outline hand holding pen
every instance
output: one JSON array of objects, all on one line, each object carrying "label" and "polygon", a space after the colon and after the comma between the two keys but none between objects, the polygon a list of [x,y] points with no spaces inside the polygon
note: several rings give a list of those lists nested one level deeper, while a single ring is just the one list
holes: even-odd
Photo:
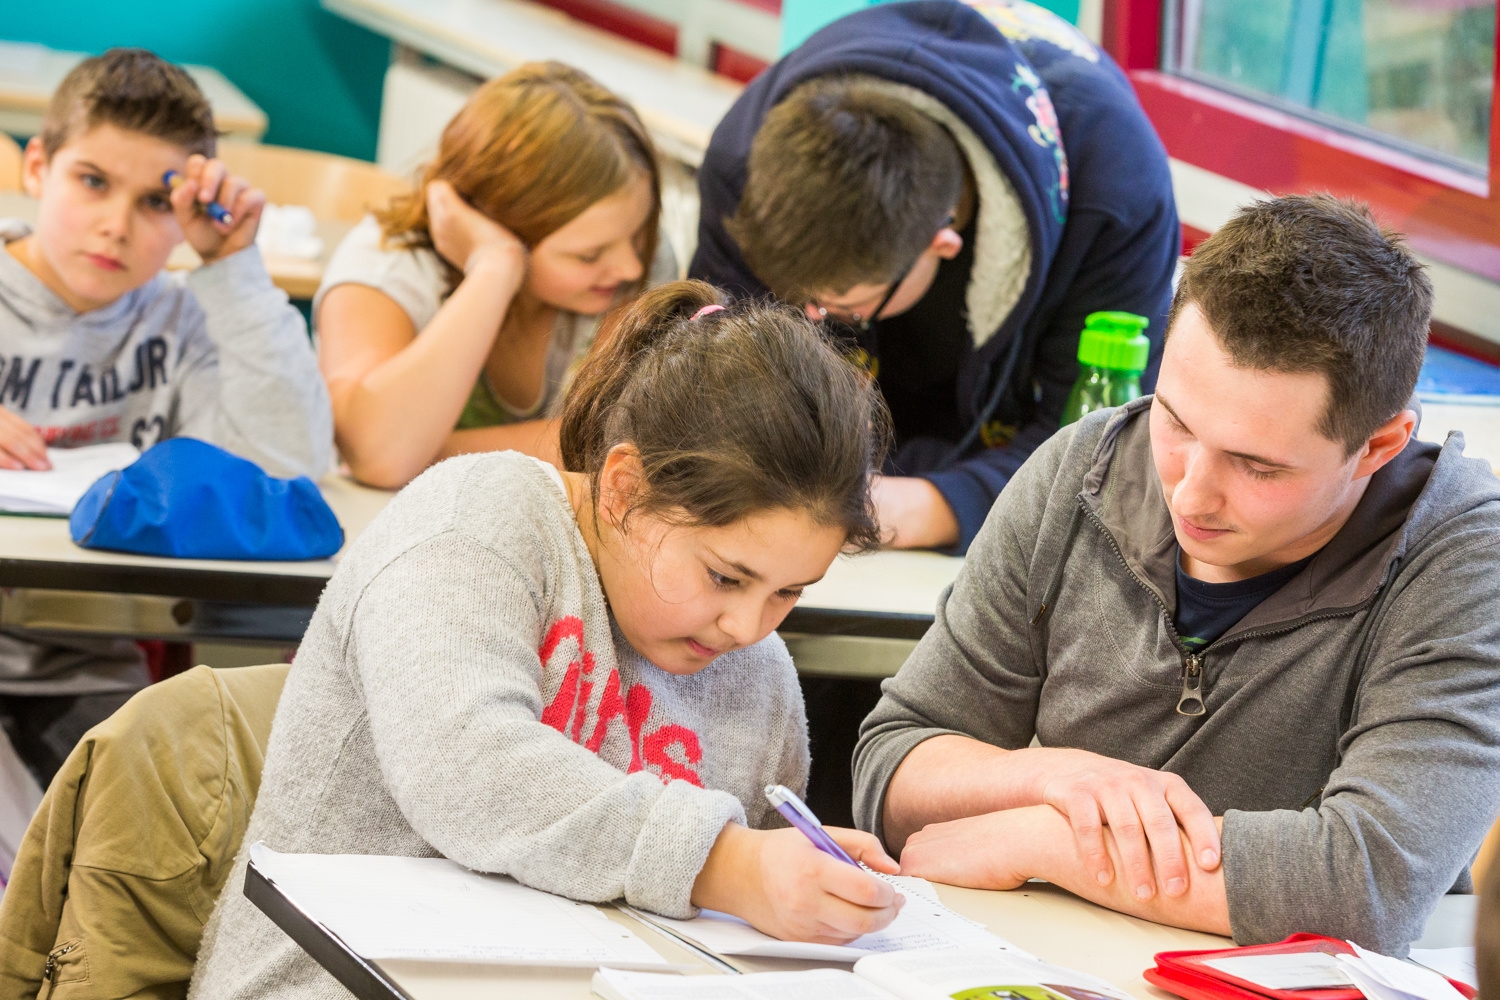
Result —
[{"label": "hand holding pen", "polygon": [[206,263],[227,257],[253,243],[266,199],[264,193],[251,187],[247,180],[232,175],[221,161],[194,154],[188,158],[181,171],[167,171],[162,182],[170,190],[170,200],[185,239]]}]

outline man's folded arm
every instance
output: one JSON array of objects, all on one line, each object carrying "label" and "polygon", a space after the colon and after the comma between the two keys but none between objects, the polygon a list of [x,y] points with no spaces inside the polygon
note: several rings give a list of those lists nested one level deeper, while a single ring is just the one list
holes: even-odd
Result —
[{"label": "man's folded arm", "polygon": [[[1029,635],[1028,580],[1040,525],[1050,504],[1073,502],[1065,487],[1061,498],[1053,496],[1057,470],[1076,435],[1069,430],[1048,440],[1028,461],[996,503],[954,585],[940,599],[933,624],[896,677],[884,682],[882,699],[863,724],[855,755],[855,817],[859,826],[885,839],[886,792],[894,775],[912,749],[935,736],[961,734],[999,749],[1026,747],[1032,740],[1041,681]],[[946,790],[934,789],[935,801],[909,803],[911,814],[897,837],[939,817],[948,818],[948,808],[942,800],[950,792],[969,795],[995,778],[982,751],[949,773],[954,784]],[[900,813],[907,805],[892,803]]]}]

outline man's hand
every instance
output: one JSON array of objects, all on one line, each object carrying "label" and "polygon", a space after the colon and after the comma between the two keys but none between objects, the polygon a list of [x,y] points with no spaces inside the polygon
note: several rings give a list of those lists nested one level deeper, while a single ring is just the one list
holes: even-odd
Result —
[{"label": "man's hand", "polygon": [[927,826],[909,838],[901,854],[901,873],[951,885],[998,890],[1014,889],[1047,867],[1037,856],[1037,829],[1026,824],[1032,809],[1011,809]]},{"label": "man's hand", "polygon": [[[781,939],[841,944],[889,925],[905,901],[890,884],[818,850],[796,829],[760,831],[729,823],[721,833],[693,887],[693,904],[738,915],[761,931]],[[877,870],[893,873],[898,869],[873,836],[851,830],[828,827],[824,828],[851,856]]]},{"label": "man's hand", "polygon": [[872,493],[885,544],[895,548],[944,548],[956,544],[959,538],[959,524],[950,506],[933,484],[922,478],[879,476],[872,481]]},{"label": "man's hand", "polygon": [[467,275],[482,265],[496,265],[513,278],[517,287],[525,273],[529,253],[523,242],[505,227],[469,205],[447,181],[437,180],[428,184],[425,193],[428,211],[429,230],[436,252]]},{"label": "man's hand", "polygon": [[[183,181],[171,192],[170,200],[184,237],[206,264],[226,257],[253,244],[266,200],[264,192],[251,188],[245,179],[231,176],[222,161],[195,154],[190,156],[182,173]],[[231,214],[229,224],[215,221],[200,207],[216,201]]]},{"label": "man's hand", "polygon": [[[949,821],[1036,806],[1050,806],[1065,819],[1083,870],[1096,885],[1107,886],[1119,879],[1130,894],[1148,900],[1159,890],[1169,898],[1185,892],[1190,873],[1185,858],[1190,854],[1196,869],[1206,872],[1219,867],[1220,843],[1216,825],[1208,809],[1179,776],[1077,749],[1033,747],[1008,751],[957,735],[943,735],[920,743],[901,764],[888,787],[883,818],[886,840],[898,846],[918,830]],[[1105,826],[1119,856],[1116,862],[1106,849]],[[1182,848],[1184,836],[1191,850]]]},{"label": "man's hand", "polygon": [[1109,885],[1116,876],[1101,828],[1108,824],[1119,854],[1127,887],[1140,899],[1150,899],[1159,888],[1170,898],[1186,892],[1189,878],[1179,826],[1191,846],[1192,862],[1205,871],[1216,869],[1220,860],[1219,834],[1210,810],[1179,775],[1139,766],[1082,750],[1037,748],[1027,752],[1041,779],[1038,799],[1066,816],[1086,870],[1101,885]]},{"label": "man's hand", "polygon": [[45,442],[39,431],[19,416],[0,406],[0,468],[11,470],[25,470],[44,471],[52,468],[47,456]]},{"label": "man's hand", "polygon": [[[1222,871],[1187,870],[1188,884],[1179,894],[1143,897],[1121,885],[1104,886],[1086,872],[1076,841],[1068,836],[1069,820],[1049,805],[1006,810],[928,826],[910,837],[901,857],[901,873],[939,882],[985,889],[1014,889],[1031,878],[1041,878],[1101,905],[1161,923],[1226,935],[1230,933],[1227,898]],[[1114,855],[1117,843],[1109,830],[1104,833],[1105,849]],[[1185,841],[1185,835],[1174,829],[1177,836]]]}]

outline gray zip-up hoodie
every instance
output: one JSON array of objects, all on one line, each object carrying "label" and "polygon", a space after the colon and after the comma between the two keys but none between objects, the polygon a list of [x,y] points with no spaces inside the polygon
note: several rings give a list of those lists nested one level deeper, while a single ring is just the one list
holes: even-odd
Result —
[{"label": "gray zip-up hoodie", "polygon": [[[999,498],[955,583],[940,601],[935,622],[864,724],[855,756],[855,813],[862,828],[879,833],[885,788],[904,757],[921,741],[947,732],[967,735],[1001,747],[1075,747],[1181,775],[1223,823],[1223,862],[1232,934],[1242,944],[1272,941],[1303,930],[1347,938],[1388,953],[1403,954],[1445,891],[1469,891],[1468,867],[1500,806],[1500,485],[1486,463],[1462,457],[1463,436],[1452,434],[1443,448],[1414,441],[1373,479],[1349,521],[1301,572],[1205,651],[1191,659],[1173,629],[1177,544],[1151,455],[1146,398],[1064,429],[1036,452]],[[1194,717],[1176,712],[1185,688],[1199,686],[1207,713]]]},{"label": "gray zip-up hoodie", "polygon": [[[302,317],[271,281],[255,246],[181,276],[161,274],[106,306],[80,315],[69,307],[0,245],[0,406],[37,426],[50,446],[59,448],[126,440],[142,450],[169,437],[190,436],[208,441],[255,462],[274,476],[323,475],[331,466],[333,446],[331,406]],[[147,679],[136,648],[109,639],[40,637],[11,632],[0,635],[0,694],[66,694],[133,689]],[[24,237],[31,229],[19,220],[0,220],[0,244]]]}]

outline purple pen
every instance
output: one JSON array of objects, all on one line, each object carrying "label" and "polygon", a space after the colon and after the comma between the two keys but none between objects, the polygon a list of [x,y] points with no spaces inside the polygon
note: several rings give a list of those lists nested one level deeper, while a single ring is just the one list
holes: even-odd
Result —
[{"label": "purple pen", "polygon": [[820,850],[848,864],[860,867],[831,837],[824,829],[820,821],[793,791],[782,785],[767,785],[764,792],[769,802],[790,824],[801,832]]}]

